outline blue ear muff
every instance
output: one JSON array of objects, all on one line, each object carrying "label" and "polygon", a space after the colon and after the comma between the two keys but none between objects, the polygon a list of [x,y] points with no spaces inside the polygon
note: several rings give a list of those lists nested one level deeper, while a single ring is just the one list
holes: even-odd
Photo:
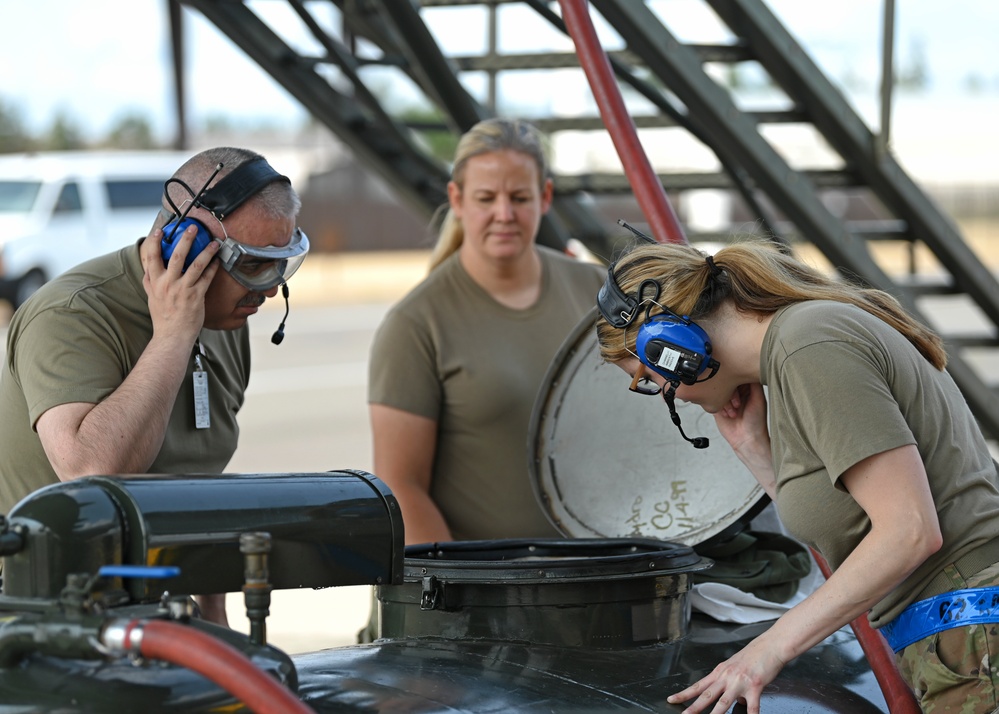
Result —
[{"label": "blue ear muff", "polygon": [[712,348],[707,334],[702,328],[685,317],[661,314],[652,317],[640,326],[636,340],[637,353],[642,363],[667,379],[685,384],[694,384],[703,373],[711,367],[712,371],[706,378],[713,376],[719,365],[711,356]]},{"label": "blue ear muff", "polygon": [[183,269],[186,270],[197,256],[214,240],[206,227],[199,221],[189,217],[179,221],[175,220],[163,227],[163,238],[161,244],[161,251],[165,266],[172,255],[178,241],[188,227],[192,225],[197,226],[197,234],[190,250],[185,259]]}]

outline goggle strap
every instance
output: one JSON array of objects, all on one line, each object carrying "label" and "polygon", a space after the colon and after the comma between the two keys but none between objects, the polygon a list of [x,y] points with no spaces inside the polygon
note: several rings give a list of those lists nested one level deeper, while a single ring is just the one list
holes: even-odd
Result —
[{"label": "goggle strap", "polygon": [[220,247],[217,255],[222,267],[226,272],[230,272],[240,257],[241,253],[238,249],[233,246],[234,241],[228,238],[224,241],[220,241]]},{"label": "goggle strap", "polygon": [[243,163],[221,179],[215,186],[203,193],[196,202],[197,205],[210,211],[220,220],[226,217],[268,185],[278,181],[290,184],[290,179],[276,171],[264,158],[260,157]]}]

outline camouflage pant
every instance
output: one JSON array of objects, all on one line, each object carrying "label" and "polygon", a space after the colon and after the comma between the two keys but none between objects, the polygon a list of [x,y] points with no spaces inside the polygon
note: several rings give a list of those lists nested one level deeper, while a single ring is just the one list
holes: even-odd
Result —
[{"label": "camouflage pant", "polygon": [[[909,645],[896,655],[896,662],[902,676],[913,690],[924,714],[994,714],[999,711],[999,671],[999,623],[995,624],[973,625],[945,630]],[[999,563],[965,579],[950,565],[944,572],[950,576],[956,589],[999,585]]]}]

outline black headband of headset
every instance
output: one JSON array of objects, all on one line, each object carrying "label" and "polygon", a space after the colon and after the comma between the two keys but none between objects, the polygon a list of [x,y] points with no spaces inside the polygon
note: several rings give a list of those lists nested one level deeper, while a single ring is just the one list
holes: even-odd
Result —
[{"label": "black headband of headset", "polygon": [[249,199],[258,193],[268,184],[279,181],[290,184],[290,179],[276,171],[262,156],[241,164],[195,201],[195,205],[208,210],[219,219],[226,217]]},{"label": "black headband of headset", "polygon": [[615,328],[622,329],[632,323],[637,312],[638,301],[636,296],[630,296],[624,293],[618,285],[614,276],[614,270],[615,264],[611,264],[608,268],[607,275],[603,285],[598,292],[597,301],[598,310],[605,319]]},{"label": "black headband of headset", "polygon": [[[615,328],[624,329],[633,323],[638,315],[638,309],[642,303],[650,300],[654,303],[659,300],[660,286],[655,280],[649,279],[643,281],[635,295],[628,295],[623,292],[616,281],[614,274],[615,263],[609,266],[604,284],[598,292],[597,303],[598,309],[602,316]],[[650,298],[645,298],[645,292],[650,286],[653,293]]]},{"label": "black headband of headset", "polygon": [[[642,282],[635,296],[626,295],[620,288],[614,276],[615,262],[610,265],[603,285],[598,293],[597,301],[598,309],[603,317],[615,328],[623,329],[633,323],[638,313],[638,307],[643,303],[645,289],[651,285],[654,289],[654,294],[651,299],[653,303],[659,299],[660,287],[656,281],[649,279]],[[657,244],[656,240],[632,226],[622,219],[617,222],[629,230],[641,241],[653,245]]]}]

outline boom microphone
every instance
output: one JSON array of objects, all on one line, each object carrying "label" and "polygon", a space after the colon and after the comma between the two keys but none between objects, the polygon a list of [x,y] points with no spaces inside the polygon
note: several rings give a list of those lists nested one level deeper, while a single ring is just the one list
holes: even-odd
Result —
[{"label": "boom microphone", "polygon": [[289,289],[286,283],[282,283],[282,295],[286,304],[286,311],[277,329],[273,334],[271,338],[272,343],[276,345],[280,345],[284,338],[284,328],[290,311],[289,294]]},{"label": "boom microphone", "polygon": [[691,438],[687,437],[682,428],[680,418],[675,407],[675,389],[676,385],[671,383],[669,389],[663,392],[663,397],[669,409],[671,419],[673,423],[677,428],[682,438],[691,443],[694,448],[699,449],[703,449],[709,447],[709,439],[705,437],[699,437]]}]

